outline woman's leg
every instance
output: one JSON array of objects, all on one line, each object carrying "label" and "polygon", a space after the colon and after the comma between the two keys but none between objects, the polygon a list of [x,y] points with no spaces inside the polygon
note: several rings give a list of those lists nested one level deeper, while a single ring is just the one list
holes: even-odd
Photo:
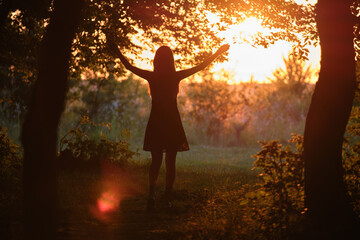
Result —
[{"label": "woman's leg", "polygon": [[177,151],[167,151],[166,154],[165,158],[166,170],[166,187],[165,194],[169,194],[172,190],[175,178],[175,171],[176,159]]},{"label": "woman's leg", "polygon": [[150,198],[154,198],[155,196],[155,188],[157,181],[158,176],[162,161],[162,155],[163,155],[161,150],[157,151],[151,151],[152,158],[152,162],[150,166],[149,173],[149,196]]}]

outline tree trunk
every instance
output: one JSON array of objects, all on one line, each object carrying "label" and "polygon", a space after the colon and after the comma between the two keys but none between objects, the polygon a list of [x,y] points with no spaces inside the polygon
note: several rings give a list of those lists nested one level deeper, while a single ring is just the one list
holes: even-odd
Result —
[{"label": "tree trunk", "polygon": [[351,0],[319,0],[316,9],[316,18],[321,48],[321,67],[318,81],[311,102],[306,121],[304,137],[305,183],[305,205],[308,211],[307,239],[355,239],[354,234],[356,230],[352,225],[356,218],[350,203],[343,177],[342,156],[342,147],[345,130],[351,110],[356,85],[355,66],[355,57],[353,39],[353,23],[350,8]]},{"label": "tree trunk", "polygon": [[30,106],[23,125],[21,138],[24,150],[24,168],[23,177],[24,199],[24,239],[56,239],[56,227],[57,191],[55,158],[56,160],[57,133],[59,121],[62,112],[63,112],[67,87],[68,70],[72,44],[81,11],[83,0],[55,0],[53,13],[43,38],[38,61],[38,77],[33,90]]}]

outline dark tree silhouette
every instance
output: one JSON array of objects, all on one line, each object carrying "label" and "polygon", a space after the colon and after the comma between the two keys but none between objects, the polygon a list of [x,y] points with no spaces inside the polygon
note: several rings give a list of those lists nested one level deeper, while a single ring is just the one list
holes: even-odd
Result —
[{"label": "dark tree silhouette", "polygon": [[308,209],[307,239],[356,239],[356,225],[357,219],[351,207],[345,184],[343,180],[342,153],[343,138],[351,110],[356,85],[355,68],[355,60],[353,26],[353,17],[350,10],[352,0],[319,0],[316,9],[316,18],[321,48],[321,67],[318,81],[312,99],[306,121],[304,140],[305,177],[305,204]]},{"label": "dark tree silhouette", "polygon": [[[104,34],[110,35],[124,51],[137,55],[143,50],[159,45],[170,43],[175,46],[175,53],[184,56],[182,63],[194,64],[210,54],[211,50],[220,44],[221,38],[213,34],[209,34],[211,28],[206,17],[207,6],[196,0],[183,1],[145,0],[129,1],[109,0],[85,0],[80,23],[77,29],[72,48],[72,54],[70,62],[70,83],[78,80],[83,73],[88,71],[99,72],[107,71],[118,77],[124,73],[122,65],[115,63],[113,58],[109,57],[109,53],[105,43]],[[54,0],[0,0],[0,64],[2,68],[0,72],[0,85],[1,89],[0,98],[11,99],[12,104],[5,105],[6,113],[0,119],[12,120],[18,113],[21,123],[28,108],[29,96],[28,91],[35,81],[37,73],[36,68],[40,42],[50,15],[54,9],[50,6]],[[136,34],[142,44],[135,44],[130,41]],[[192,52],[196,49],[202,49],[197,58],[193,58]]]},{"label": "dark tree silhouette", "polygon": [[54,9],[42,41],[38,62],[38,76],[34,87],[29,110],[26,116],[23,127],[21,140],[24,148],[24,170],[23,174],[24,192],[24,239],[56,239],[56,205],[57,193],[55,160],[56,156],[57,132],[60,117],[64,107],[67,84],[69,61],[72,43],[80,16],[83,0],[54,0]]}]

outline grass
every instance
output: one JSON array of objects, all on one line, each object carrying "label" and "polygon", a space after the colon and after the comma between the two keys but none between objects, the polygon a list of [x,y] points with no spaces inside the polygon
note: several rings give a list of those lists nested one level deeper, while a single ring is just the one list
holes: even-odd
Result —
[{"label": "grass", "polygon": [[[209,146],[201,145],[196,146],[190,146],[190,151],[179,152],[177,156],[177,167],[183,167],[198,168],[202,169],[216,165],[220,165],[232,167],[237,168],[243,168],[248,169],[252,168],[254,159],[250,156],[259,151],[260,147],[254,148],[248,148],[236,147],[226,148]],[[141,151],[141,159],[147,158],[151,158],[150,152]]]},{"label": "grass", "polygon": [[[251,186],[257,182],[257,174],[252,170],[254,158],[249,157],[259,150],[255,148],[220,148],[204,146],[191,146],[191,151],[178,153],[176,178],[172,200],[172,207],[168,208],[162,197],[164,192],[165,180],[165,172],[164,163],[161,168],[158,181],[156,208],[154,212],[146,212],[146,206],[148,187],[148,169],[151,161],[149,152],[141,151],[126,167],[121,167],[104,162],[99,169],[75,170],[59,170],[58,181],[59,210],[58,233],[59,239],[90,239],[187,239],[233,239],[232,235],[237,234],[238,230],[230,226],[239,226],[246,213],[239,203],[245,194],[244,187]],[[9,201],[1,201],[0,209],[3,213],[1,219],[0,236],[10,237],[14,239],[21,239],[21,191],[11,193],[15,200]],[[100,212],[100,203],[113,203],[114,208],[104,212]],[[21,181],[16,188],[21,190]],[[3,210],[7,210],[5,215]]]},{"label": "grass", "polygon": [[[243,185],[256,183],[256,174],[251,170],[253,161],[249,156],[256,152],[256,149],[227,148],[217,148],[202,146],[193,146],[190,152],[178,153],[177,164],[177,173],[173,196],[172,207],[168,209],[162,199],[165,177],[164,166],[160,171],[157,193],[156,210],[150,213],[146,211],[148,168],[150,163],[148,153],[142,152],[133,163],[124,168],[117,168],[113,166],[103,166],[101,172],[64,172],[60,174],[59,187],[61,212],[59,233],[60,239],[182,239],[188,237],[203,238],[193,232],[203,231],[203,227],[192,225],[195,216],[202,215],[205,206],[221,192],[237,191]],[[118,208],[107,213],[100,213],[97,204],[103,193],[112,189],[121,199]],[[208,227],[213,223],[207,222]]]}]

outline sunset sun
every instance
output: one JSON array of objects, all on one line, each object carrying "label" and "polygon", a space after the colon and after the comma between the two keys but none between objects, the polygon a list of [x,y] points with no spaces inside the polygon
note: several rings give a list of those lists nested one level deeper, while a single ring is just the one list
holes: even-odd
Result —
[{"label": "sunset sun", "polygon": [[229,26],[229,27],[226,31],[220,32],[218,34],[219,36],[224,38],[224,42],[229,43],[227,44],[233,45],[237,43],[240,44],[240,43],[253,44],[253,39],[256,35],[260,33],[263,33],[267,30],[261,26],[261,21],[255,18],[256,17],[251,17],[236,25]]},{"label": "sunset sun", "polygon": [[[216,65],[213,69],[214,72],[224,69],[226,71],[232,72],[234,77],[228,82],[236,83],[249,81],[250,79],[260,82],[266,82],[268,77],[270,77],[277,67],[283,67],[283,57],[286,57],[291,51],[293,46],[292,43],[285,41],[278,41],[266,48],[256,45],[255,41],[258,36],[271,35],[270,29],[263,27],[260,20],[254,17],[250,17],[241,22],[241,23],[229,26],[225,31],[217,31],[214,27],[214,30],[219,37],[223,38],[224,43],[230,44],[228,59],[228,61]],[[315,69],[319,67],[320,53],[320,47],[307,46],[310,50],[309,60],[307,61],[307,65],[311,65]],[[220,17],[215,14],[210,13],[206,15],[211,25],[215,25],[220,23]],[[315,78],[310,81],[316,81]]]}]

